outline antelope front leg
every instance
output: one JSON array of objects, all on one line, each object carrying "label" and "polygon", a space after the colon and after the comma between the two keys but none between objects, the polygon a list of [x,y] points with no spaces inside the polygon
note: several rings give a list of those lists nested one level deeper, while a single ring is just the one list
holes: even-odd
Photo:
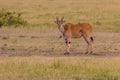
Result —
[{"label": "antelope front leg", "polygon": [[65,42],[67,47],[67,51],[63,54],[66,55],[70,54],[70,47],[71,41],[66,40]]}]

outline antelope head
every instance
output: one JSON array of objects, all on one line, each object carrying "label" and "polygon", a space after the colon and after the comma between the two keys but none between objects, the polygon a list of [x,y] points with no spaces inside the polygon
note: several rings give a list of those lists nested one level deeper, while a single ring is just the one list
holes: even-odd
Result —
[{"label": "antelope head", "polygon": [[55,23],[57,24],[58,28],[62,34],[63,32],[64,34],[64,30],[63,25],[65,22],[64,17],[63,17],[59,20],[58,16],[57,18],[56,16]]},{"label": "antelope head", "polygon": [[57,16],[54,22],[57,24],[59,31],[63,34],[58,37],[61,38],[62,38],[64,31],[63,25],[65,22],[64,18],[63,16],[60,20]]}]

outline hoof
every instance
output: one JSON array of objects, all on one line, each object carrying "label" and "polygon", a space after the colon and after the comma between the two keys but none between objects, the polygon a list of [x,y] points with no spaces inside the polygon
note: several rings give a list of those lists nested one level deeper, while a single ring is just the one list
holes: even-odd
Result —
[{"label": "hoof", "polygon": [[85,52],[86,56],[88,53],[89,52]]},{"label": "hoof", "polygon": [[84,54],[88,55],[86,54],[92,54],[94,52],[92,51],[91,52],[87,52]]},{"label": "hoof", "polygon": [[94,52],[92,51],[89,53],[92,54]]},{"label": "hoof", "polygon": [[69,52],[65,52],[64,55],[69,55],[71,53]]}]

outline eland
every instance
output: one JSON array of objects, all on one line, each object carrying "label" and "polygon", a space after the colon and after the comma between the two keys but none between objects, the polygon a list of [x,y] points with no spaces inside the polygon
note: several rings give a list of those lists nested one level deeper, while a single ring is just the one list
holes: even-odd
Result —
[{"label": "eland", "polygon": [[86,54],[91,54],[93,51],[93,42],[94,40],[92,36],[91,37],[92,30],[92,26],[88,23],[77,23],[79,24],[67,23],[65,25],[65,21],[63,16],[60,20],[57,16],[54,22],[58,25],[57,26],[58,28],[61,33],[60,38],[63,37],[65,41],[67,48],[65,53],[63,54],[67,55],[70,54],[70,49],[71,39],[74,38],[78,38],[83,37],[86,42],[88,45],[87,49]]}]

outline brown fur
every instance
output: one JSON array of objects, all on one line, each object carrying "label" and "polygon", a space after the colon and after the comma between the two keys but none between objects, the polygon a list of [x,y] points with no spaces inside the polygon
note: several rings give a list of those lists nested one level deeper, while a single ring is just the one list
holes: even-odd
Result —
[{"label": "brown fur", "polygon": [[82,36],[82,34],[85,34],[86,36],[90,36],[92,31],[92,28],[90,24],[86,23],[83,23],[79,24],[81,23],[76,24],[68,23],[64,25],[63,24],[64,31],[63,35],[64,34],[70,37],[71,38],[78,38]]},{"label": "brown fur", "polygon": [[74,38],[78,38],[83,37],[87,43],[88,44],[88,48],[86,53],[92,53],[93,49],[92,45],[93,39],[92,35],[91,37],[92,30],[92,26],[88,23],[80,23],[76,24],[68,23],[63,25],[64,21],[65,22],[63,17],[60,21],[57,17],[55,23],[59,24],[58,25],[58,27],[62,34],[64,39],[65,39],[65,42],[67,46],[67,52],[66,50],[65,54],[69,54],[70,53],[70,49],[69,51],[70,47],[71,39]]}]

